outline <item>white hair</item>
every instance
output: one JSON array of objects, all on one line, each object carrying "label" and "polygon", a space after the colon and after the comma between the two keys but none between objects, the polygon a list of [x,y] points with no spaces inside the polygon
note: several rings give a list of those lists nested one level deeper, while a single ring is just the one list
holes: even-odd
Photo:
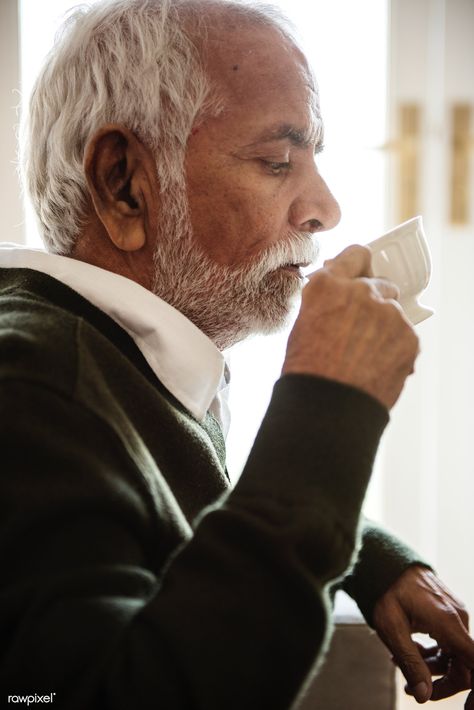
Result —
[{"label": "white hair", "polygon": [[212,10],[232,13],[243,21],[272,26],[294,43],[293,28],[275,7],[242,0],[103,0],[92,5],[75,7],[62,28],[34,86],[28,110],[24,112],[20,153],[24,183],[34,205],[45,246],[52,253],[69,254],[86,222],[91,207],[83,165],[85,147],[89,139],[100,126],[107,123],[120,123],[132,130],[154,153],[161,192],[168,193],[184,185],[184,158],[187,141],[193,126],[204,115],[216,115],[223,107],[218,88],[212,86],[203,68],[198,48],[205,39],[212,22]]}]

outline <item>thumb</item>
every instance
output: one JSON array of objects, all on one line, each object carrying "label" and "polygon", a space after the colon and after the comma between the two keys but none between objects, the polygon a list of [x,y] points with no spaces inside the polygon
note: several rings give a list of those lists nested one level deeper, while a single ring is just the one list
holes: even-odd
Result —
[{"label": "thumb", "polygon": [[423,703],[430,699],[432,692],[432,682],[426,665],[418,649],[414,643],[407,641],[403,649],[395,656],[396,661],[402,672],[407,682],[405,689],[407,693],[414,696],[418,703]]},{"label": "thumb", "polygon": [[418,703],[425,703],[432,695],[432,683],[430,670],[425,662],[417,645],[411,638],[411,631],[407,620],[402,610],[398,608],[392,610],[391,626],[383,628],[383,633],[379,629],[379,634],[384,642],[392,652],[394,660],[402,672],[407,682],[406,691],[415,697]]},{"label": "thumb", "polygon": [[369,248],[361,245],[351,245],[343,250],[340,254],[335,257],[324,262],[324,268],[334,276],[339,277],[352,279],[362,277],[368,277],[372,276],[371,265],[371,253]]}]

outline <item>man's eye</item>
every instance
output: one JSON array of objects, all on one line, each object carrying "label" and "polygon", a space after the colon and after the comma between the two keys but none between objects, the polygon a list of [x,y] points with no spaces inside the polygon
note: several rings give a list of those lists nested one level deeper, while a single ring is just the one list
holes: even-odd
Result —
[{"label": "man's eye", "polygon": [[265,165],[271,174],[276,176],[281,175],[284,171],[288,170],[290,166],[290,162],[283,162],[263,161]]}]

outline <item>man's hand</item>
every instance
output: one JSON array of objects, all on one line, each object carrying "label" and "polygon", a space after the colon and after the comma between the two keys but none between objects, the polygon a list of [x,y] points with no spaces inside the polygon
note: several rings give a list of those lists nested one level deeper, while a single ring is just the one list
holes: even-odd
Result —
[{"label": "man's hand", "polygon": [[[471,671],[474,667],[474,641],[468,633],[468,615],[463,605],[429,569],[419,566],[413,566],[408,568],[379,600],[375,607],[373,618],[374,627],[382,640],[391,652],[407,681],[406,691],[414,696],[420,704],[430,699],[439,700],[471,687]],[[411,634],[418,632],[429,634],[438,644],[427,650],[412,640]],[[466,708],[474,709],[474,702],[472,698],[466,702]],[[443,676],[432,683],[431,675]]]},{"label": "man's hand", "polygon": [[323,268],[314,273],[303,291],[301,309],[289,338],[283,373],[304,373],[317,375],[348,384],[363,390],[377,399],[389,409],[398,398],[407,376],[413,372],[414,362],[418,353],[418,339],[396,300],[399,294],[396,286],[384,280],[371,278],[371,253],[366,247],[354,246],[346,249],[336,258],[326,262]]}]

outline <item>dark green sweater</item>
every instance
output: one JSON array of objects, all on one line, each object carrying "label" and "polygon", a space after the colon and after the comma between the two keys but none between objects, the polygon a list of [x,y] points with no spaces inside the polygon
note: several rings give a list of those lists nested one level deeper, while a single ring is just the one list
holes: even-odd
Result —
[{"label": "dark green sweater", "polygon": [[[329,636],[329,588],[344,576],[353,556],[361,507],[380,436],[387,421],[387,412],[372,398],[350,387],[308,376],[287,376],[280,379],[241,479],[231,493],[225,469],[223,437],[211,414],[201,423],[194,419],[159,382],[130,337],[112,320],[72,290],[48,276],[26,269],[0,269],[0,420],[1,424],[0,517],[0,708],[10,695],[55,693],[53,707],[83,710],[125,710],[158,709],[243,710],[288,708],[325,647]],[[380,530],[368,527],[363,534],[361,560],[345,583],[369,619],[374,601],[415,557]]]}]

